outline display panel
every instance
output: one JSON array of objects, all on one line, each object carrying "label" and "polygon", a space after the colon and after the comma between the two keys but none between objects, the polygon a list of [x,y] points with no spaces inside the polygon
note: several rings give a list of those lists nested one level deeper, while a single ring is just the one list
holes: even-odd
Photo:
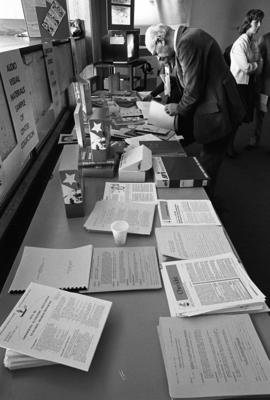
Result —
[{"label": "display panel", "polygon": [[102,41],[102,60],[108,62],[126,62],[134,60],[139,58],[139,43],[140,29],[135,29],[133,30],[128,30],[124,31],[116,30],[109,31],[107,35],[103,36]]}]

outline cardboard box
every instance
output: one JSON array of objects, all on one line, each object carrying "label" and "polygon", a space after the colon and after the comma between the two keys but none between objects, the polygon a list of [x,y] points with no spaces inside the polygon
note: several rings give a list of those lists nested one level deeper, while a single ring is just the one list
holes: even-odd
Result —
[{"label": "cardboard box", "polygon": [[62,191],[66,214],[68,218],[84,217],[84,200],[83,181],[82,177],[81,172],[78,167],[79,150],[79,146],[76,144],[72,145],[65,145],[61,155],[59,169],[59,173]]}]

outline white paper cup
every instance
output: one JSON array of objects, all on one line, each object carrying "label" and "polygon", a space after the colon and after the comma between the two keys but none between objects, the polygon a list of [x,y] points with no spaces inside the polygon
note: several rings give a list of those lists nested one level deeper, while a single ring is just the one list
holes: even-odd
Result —
[{"label": "white paper cup", "polygon": [[126,242],[127,235],[129,227],[129,225],[126,221],[122,220],[116,220],[118,221],[114,221],[111,225],[111,228],[113,235],[115,243],[117,246],[124,245]]}]

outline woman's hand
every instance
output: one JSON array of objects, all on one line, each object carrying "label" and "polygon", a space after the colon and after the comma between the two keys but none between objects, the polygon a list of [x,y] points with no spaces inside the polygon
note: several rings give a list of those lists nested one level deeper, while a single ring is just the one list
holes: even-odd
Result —
[{"label": "woman's hand", "polygon": [[165,108],[164,109],[166,113],[172,116],[174,116],[178,114],[178,104],[176,103],[172,103],[165,105]]}]

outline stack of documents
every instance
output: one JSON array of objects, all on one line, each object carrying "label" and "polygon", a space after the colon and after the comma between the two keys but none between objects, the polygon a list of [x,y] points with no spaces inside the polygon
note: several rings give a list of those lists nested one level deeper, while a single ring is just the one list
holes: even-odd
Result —
[{"label": "stack of documents", "polygon": [[94,208],[84,225],[85,230],[96,231],[111,232],[111,224],[117,220],[124,220],[128,222],[129,226],[128,233],[140,234],[145,235],[150,235],[152,228],[155,209],[155,203],[143,203],[128,201],[130,202],[121,202],[113,200],[101,200],[96,203]]},{"label": "stack of documents", "polygon": [[158,208],[161,226],[169,226],[192,225],[221,225],[217,215],[210,200],[195,200],[191,199],[179,200],[159,200],[158,204]]},{"label": "stack of documents", "polygon": [[142,202],[146,202],[157,203],[157,196],[156,187],[154,183],[142,183],[138,182],[134,183],[112,182],[106,182],[105,185],[103,200],[129,201]]},{"label": "stack of documents", "polygon": [[176,259],[187,259],[200,258],[212,256],[225,253],[232,252],[231,246],[226,236],[222,226],[214,225],[200,225],[194,226],[184,225],[182,226],[177,226],[156,228],[155,233],[159,258],[160,262],[172,261]]},{"label": "stack of documents", "polygon": [[166,372],[170,396],[174,399],[209,399],[242,397],[244,399],[255,396],[264,395],[269,399],[270,391],[270,362],[259,337],[248,314],[241,314],[237,315],[218,315],[198,317],[190,319],[163,317],[159,319],[158,331]]},{"label": "stack of documents", "polygon": [[35,282],[41,284],[68,290],[72,290],[87,289],[89,281],[93,245],[87,245],[76,248],[68,249],[55,249],[35,247],[25,246],[22,257],[15,276],[9,290],[10,293],[15,292],[21,292],[25,290],[31,282]]},{"label": "stack of documents", "polygon": [[3,362],[5,367],[11,370],[15,370],[24,368],[28,368],[41,366],[52,365],[56,363],[50,361],[38,359],[9,349],[7,349],[5,353],[4,359]]},{"label": "stack of documents", "polygon": [[7,349],[4,363],[7,367],[12,369],[46,365],[50,363],[58,363],[79,369],[84,371],[88,371],[111,307],[111,302],[62,290],[39,284],[31,283],[17,304],[0,327],[0,346]]},{"label": "stack of documents", "polygon": [[162,287],[161,283],[160,272],[155,247],[131,247],[95,248],[94,250],[88,291],[89,293],[133,290],[158,289]]},{"label": "stack of documents", "polygon": [[198,259],[194,259],[162,263],[162,268],[161,272],[163,280],[171,316],[185,317],[213,313],[238,312],[253,312],[265,310],[265,296],[251,280],[241,264],[240,264],[232,252],[231,253]]}]

